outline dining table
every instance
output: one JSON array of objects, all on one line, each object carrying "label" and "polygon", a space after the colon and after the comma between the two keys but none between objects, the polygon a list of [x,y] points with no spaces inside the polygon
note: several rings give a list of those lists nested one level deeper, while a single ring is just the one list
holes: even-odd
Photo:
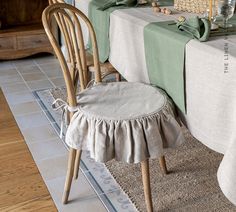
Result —
[{"label": "dining table", "polygon": [[[193,136],[209,148],[224,155],[217,172],[217,177],[221,190],[232,203],[236,206],[236,35],[211,36],[207,42],[200,42],[196,39],[192,39],[185,45],[184,78],[186,112],[179,110],[180,116]],[[155,13],[151,7],[133,7],[114,10],[110,15],[109,24],[109,42],[110,48],[108,60],[119,72],[127,81],[135,82],[152,83],[148,74],[144,42],[144,29],[149,23],[176,20],[179,16],[192,17],[198,14],[177,11],[171,6],[172,15],[168,15],[161,13]],[[90,0],[81,0],[76,2],[75,6],[88,16],[88,11]],[[82,29],[86,44],[89,40],[89,36],[85,24],[82,24]],[[179,84],[178,79],[174,83]],[[166,51],[164,47],[162,51]],[[167,47],[170,44],[166,43]]]}]

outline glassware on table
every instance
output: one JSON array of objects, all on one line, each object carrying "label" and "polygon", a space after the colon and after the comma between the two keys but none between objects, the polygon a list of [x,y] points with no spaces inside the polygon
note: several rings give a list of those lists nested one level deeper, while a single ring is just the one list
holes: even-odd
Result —
[{"label": "glassware on table", "polygon": [[217,1],[219,0],[214,0],[210,1],[211,5],[210,5],[206,2],[205,6],[205,10],[204,17],[208,19],[209,19],[209,20],[211,24],[211,30],[215,30],[219,28],[218,24],[216,24],[217,12],[218,7],[217,6]]},{"label": "glassware on table", "polygon": [[218,0],[218,15],[222,17],[223,19],[223,23],[219,24],[220,27],[225,28],[232,27],[233,25],[229,23],[228,22],[229,19],[233,16],[235,7],[236,0]]}]

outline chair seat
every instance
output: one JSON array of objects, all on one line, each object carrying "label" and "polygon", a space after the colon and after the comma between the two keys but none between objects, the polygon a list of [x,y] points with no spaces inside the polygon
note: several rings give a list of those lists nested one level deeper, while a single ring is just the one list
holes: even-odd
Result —
[{"label": "chair seat", "polygon": [[158,89],[154,87],[141,83],[132,83],[122,82],[118,83],[115,82],[111,83],[105,83],[95,86],[94,86],[79,94],[78,97],[79,106],[78,107],[80,111],[88,116],[93,118],[100,119],[113,120],[136,119],[144,117],[149,116],[160,111],[166,104],[167,99],[165,95]]},{"label": "chair seat", "polygon": [[156,158],[163,155],[163,148],[168,147],[172,147],[177,145],[184,141],[183,135],[179,125],[175,118],[173,110],[173,105],[163,91],[152,86],[141,83],[114,82],[116,83],[98,84],[82,92],[78,96],[78,110],[74,115],[68,128],[66,135],[66,143],[71,147],[77,149],[89,150],[92,158],[100,162],[105,162],[114,158],[120,161],[124,161],[130,163],[137,163],[150,158]]}]

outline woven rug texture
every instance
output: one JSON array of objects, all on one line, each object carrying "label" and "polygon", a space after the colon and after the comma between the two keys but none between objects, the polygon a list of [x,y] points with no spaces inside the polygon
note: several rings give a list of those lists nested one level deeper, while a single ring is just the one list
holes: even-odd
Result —
[{"label": "woven rug texture", "polygon": [[[150,160],[150,171],[152,195],[154,210],[163,212],[167,211],[192,212],[209,212],[213,211],[226,212],[236,212],[236,207],[229,202],[223,194],[219,187],[216,176],[218,168],[223,156],[222,155],[211,150],[192,137],[187,129],[183,128],[186,140],[184,144],[175,149],[167,149],[165,155],[169,174],[165,175],[161,172],[158,159]],[[142,212],[146,211],[141,175],[140,164],[129,164],[118,162],[113,160],[106,163],[106,166],[112,175],[127,194],[138,210]],[[57,88],[55,89],[48,90],[48,95],[53,95],[54,99],[59,98],[66,99],[66,92],[65,88]]]}]

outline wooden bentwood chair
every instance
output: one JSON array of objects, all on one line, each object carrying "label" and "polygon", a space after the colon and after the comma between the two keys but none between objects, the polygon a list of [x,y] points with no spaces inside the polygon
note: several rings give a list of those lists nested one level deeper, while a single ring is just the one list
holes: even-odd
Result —
[{"label": "wooden bentwood chair", "polygon": [[[59,60],[63,73],[66,84],[68,105],[73,108],[79,105],[80,100],[77,100],[76,91],[78,80],[80,83],[80,88],[82,92],[87,91],[86,87],[87,83],[87,60],[83,37],[82,35],[79,17],[85,22],[89,30],[93,49],[93,63],[95,71],[95,82],[98,86],[102,81],[102,75],[101,75],[96,38],[94,30],[88,18],[78,9],[70,5],[62,3],[57,3],[49,6],[44,10],[42,17],[43,25],[50,41]],[[74,176],[75,180],[78,176],[78,171],[82,150],[78,150],[70,147],[67,173],[62,203],[66,204],[68,200],[70,190],[73,176]],[[148,158],[139,162],[141,162],[141,168],[144,190],[146,206],[148,211],[153,211],[151,192],[149,174],[149,163]],[[57,40],[53,34],[51,24],[53,18],[55,18],[65,42],[68,53],[69,59],[67,60],[62,53],[61,48]],[[164,156],[161,156],[159,161],[162,169],[165,174],[167,173],[166,165]],[[116,82],[107,84],[115,85],[125,86],[133,83],[123,82]],[[139,83],[135,83],[136,86],[140,84],[145,87],[146,85]],[[70,120],[74,113],[70,111]],[[150,89],[155,89],[149,85]],[[159,91],[158,95],[162,95]],[[116,96],[115,92],[114,96]],[[99,142],[99,140],[95,142]]]}]

